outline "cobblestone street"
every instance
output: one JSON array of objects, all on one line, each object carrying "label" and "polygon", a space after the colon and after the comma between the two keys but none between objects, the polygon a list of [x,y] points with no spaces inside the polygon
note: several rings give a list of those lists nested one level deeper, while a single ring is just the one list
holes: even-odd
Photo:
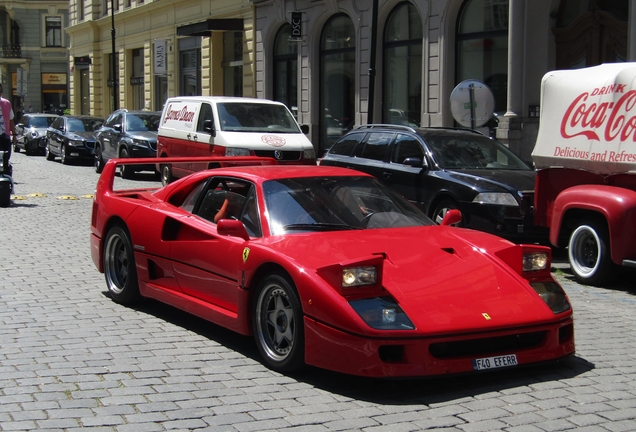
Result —
[{"label": "cobblestone street", "polygon": [[[376,380],[351,377],[312,368],[290,376],[278,374],[261,365],[254,341],[153,301],[132,309],[116,304],[108,297],[103,275],[96,270],[90,257],[89,240],[92,197],[98,177],[91,166],[65,165],[41,157],[12,154],[16,196],[9,208],[1,208],[2,226],[0,260],[0,431],[38,430],[69,431],[91,428],[101,431],[275,431],[414,431],[425,430],[465,432],[491,431],[528,432],[573,430],[584,431],[636,431],[636,285],[634,272],[623,272],[620,283],[610,288],[583,287],[574,282],[565,264],[557,262],[553,269],[572,301],[575,314],[576,355],[560,363],[467,376],[424,380]],[[130,187],[160,185],[156,177],[143,173],[135,180],[116,180]]]}]

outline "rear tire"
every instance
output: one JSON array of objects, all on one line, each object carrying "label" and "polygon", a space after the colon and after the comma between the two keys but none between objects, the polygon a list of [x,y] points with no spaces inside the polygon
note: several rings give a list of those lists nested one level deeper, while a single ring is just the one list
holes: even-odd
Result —
[{"label": "rear tire", "polygon": [[599,285],[609,281],[612,271],[615,266],[611,259],[610,252],[610,246],[608,230],[604,223],[593,221],[587,221],[577,227],[571,234],[568,247],[568,257],[573,274],[578,283],[590,285]]},{"label": "rear tire", "polygon": [[109,230],[105,238],[103,256],[103,266],[106,283],[111,297],[115,302],[123,304],[130,304],[136,302],[141,298],[136,271],[136,267],[132,245],[128,231],[125,227],[117,225]]},{"label": "rear tire", "polygon": [[161,165],[160,170],[161,182],[163,186],[165,186],[171,183],[174,179],[172,175],[172,171],[170,165]]}]

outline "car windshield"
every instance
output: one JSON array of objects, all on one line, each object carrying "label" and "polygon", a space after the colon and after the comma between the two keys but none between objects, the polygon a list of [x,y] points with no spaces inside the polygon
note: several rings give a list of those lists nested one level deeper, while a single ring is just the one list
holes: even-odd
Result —
[{"label": "car windshield", "polygon": [[294,232],[352,230],[434,225],[434,223],[420,211],[403,198],[382,185],[372,177],[352,176],[350,177],[314,177],[274,180],[264,183],[263,188],[267,215],[272,235],[277,235]]},{"label": "car windshield", "polygon": [[435,159],[442,168],[451,169],[486,169],[527,170],[531,169],[507,148],[497,141],[474,134],[476,136],[463,136],[459,138],[456,136],[440,135],[426,136],[426,140],[434,154]]},{"label": "car windshield", "polygon": [[249,103],[241,102],[239,103],[219,103],[218,108],[220,124],[223,131],[249,132],[259,132],[263,133],[267,132],[286,133],[300,133],[298,126],[294,119],[285,106],[281,105],[261,103]]},{"label": "car windshield", "polygon": [[133,132],[147,132],[145,131],[157,132],[159,124],[160,116],[156,114],[128,114],[126,118],[126,131]]},{"label": "car windshield", "polygon": [[40,117],[30,117],[28,120],[28,127],[42,128],[46,128],[51,125],[56,118],[51,116],[51,117],[47,116],[44,116]]},{"label": "car windshield", "polygon": [[96,119],[84,119],[68,118],[68,132],[94,132],[101,127],[103,121]]}]

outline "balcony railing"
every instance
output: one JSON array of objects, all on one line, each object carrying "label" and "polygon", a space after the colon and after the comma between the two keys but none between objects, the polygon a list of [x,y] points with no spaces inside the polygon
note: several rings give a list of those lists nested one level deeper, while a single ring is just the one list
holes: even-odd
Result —
[{"label": "balcony railing", "polygon": [[3,45],[2,48],[2,57],[7,58],[22,58],[21,47],[20,45]]}]

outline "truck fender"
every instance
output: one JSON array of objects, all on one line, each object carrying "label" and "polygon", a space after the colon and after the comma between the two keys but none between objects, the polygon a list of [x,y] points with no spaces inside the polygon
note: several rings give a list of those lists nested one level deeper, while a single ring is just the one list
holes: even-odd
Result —
[{"label": "truck fender", "polygon": [[550,227],[550,242],[555,245],[559,245],[559,237],[563,223],[569,212],[573,210],[582,210],[596,213],[604,217],[608,225],[611,257],[613,262],[620,265],[624,259],[636,259],[636,192],[626,188],[603,185],[592,185],[588,184],[575,186],[565,189],[557,196],[554,203]]}]

